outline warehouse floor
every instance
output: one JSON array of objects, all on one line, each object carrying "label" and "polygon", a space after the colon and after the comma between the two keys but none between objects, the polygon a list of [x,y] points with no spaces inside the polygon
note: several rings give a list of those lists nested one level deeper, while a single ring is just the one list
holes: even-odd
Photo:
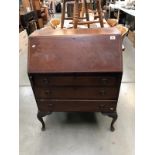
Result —
[{"label": "warehouse floor", "polygon": [[27,75],[27,50],[20,52],[20,67],[19,80],[20,87],[19,98],[19,102],[20,110],[19,108],[20,120],[19,119],[20,127],[20,155],[134,155],[134,108],[135,76],[135,52],[133,47],[130,41],[125,37],[124,44],[127,49],[123,52],[124,70],[123,78],[121,86],[119,98],[117,112],[118,110],[118,119],[115,124],[115,131],[112,133],[109,129],[111,121],[111,118],[104,116],[99,113],[72,113],[56,112],[51,115],[44,117],[45,122],[46,126],[46,131],[42,132],[41,129],[41,125],[36,116],[37,112],[37,109],[34,97]]}]

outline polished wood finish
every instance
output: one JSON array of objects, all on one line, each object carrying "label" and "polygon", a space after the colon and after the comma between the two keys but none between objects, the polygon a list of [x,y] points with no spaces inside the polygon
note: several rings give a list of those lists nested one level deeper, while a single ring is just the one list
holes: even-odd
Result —
[{"label": "polished wood finish", "polygon": [[[29,58],[29,71],[35,73],[62,73],[90,72],[120,72],[122,69],[122,59],[120,49],[121,51],[121,38],[118,31],[116,31],[111,35],[108,28],[109,34],[104,35],[104,30],[100,29],[100,34],[95,34],[96,30],[91,29],[84,31],[85,30],[78,31],[68,30],[67,34],[62,34],[63,30],[56,31],[59,35],[55,35],[48,37],[29,37],[29,51],[31,51]],[[110,40],[110,36],[114,36],[115,40]],[[87,34],[92,31],[95,33]],[[83,32],[87,32],[84,35]]]},{"label": "polished wood finish", "polygon": [[29,37],[28,68],[28,73],[38,108],[38,113],[37,117],[42,124],[42,129],[45,130],[45,125],[42,117],[43,117],[52,112],[101,112],[112,118],[111,127],[111,131],[114,131],[114,124],[117,118],[117,104],[122,75],[122,63],[121,40],[120,33],[114,28],[100,29],[86,29],[54,30],[40,30],[39,32],[35,32]]},{"label": "polished wood finish", "polygon": [[60,112],[63,111],[70,112],[77,111],[81,112],[79,111],[86,112],[84,111],[95,112],[106,112],[108,113],[115,112],[116,108],[116,100],[76,100],[78,99],[72,100],[60,100],[48,99],[50,100],[43,99],[39,100],[38,98],[37,103],[40,111],[48,112],[49,110],[52,111]]},{"label": "polished wood finish", "polygon": [[120,81],[120,75],[116,73],[100,74],[92,75],[94,74],[80,74],[80,72],[78,77],[76,74],[33,74],[33,81],[36,86],[41,86],[39,87],[46,86],[118,86]]},{"label": "polished wood finish", "polygon": [[47,99],[51,99],[49,98],[56,99],[86,99],[84,98],[91,99],[117,99],[118,94],[118,90],[117,87],[94,87],[90,86],[86,87],[79,87],[71,86],[69,87],[47,87],[43,88],[37,87],[34,88],[36,94],[38,98],[39,99],[43,99],[41,98]]}]

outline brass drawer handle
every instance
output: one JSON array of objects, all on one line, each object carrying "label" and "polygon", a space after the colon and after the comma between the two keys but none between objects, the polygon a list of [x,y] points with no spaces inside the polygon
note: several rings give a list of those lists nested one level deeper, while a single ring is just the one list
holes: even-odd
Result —
[{"label": "brass drawer handle", "polygon": [[115,109],[112,107],[110,107],[110,110],[113,111]]},{"label": "brass drawer handle", "polygon": [[102,78],[101,80],[103,84],[106,84],[107,80],[106,78]]},{"label": "brass drawer handle", "polygon": [[47,105],[50,107],[54,107],[52,106],[55,104],[51,103]]},{"label": "brass drawer handle", "polygon": [[103,110],[105,108],[105,104],[101,104],[100,106],[99,104],[99,109]]},{"label": "brass drawer handle", "polygon": [[101,95],[105,95],[105,90],[101,90],[100,93]]},{"label": "brass drawer handle", "polygon": [[43,81],[44,84],[48,84],[49,82],[47,78],[44,78]]},{"label": "brass drawer handle", "polygon": [[45,92],[46,96],[47,95],[51,94],[51,91],[47,90]]},{"label": "brass drawer handle", "polygon": [[32,79],[32,76],[29,76],[30,79]]}]

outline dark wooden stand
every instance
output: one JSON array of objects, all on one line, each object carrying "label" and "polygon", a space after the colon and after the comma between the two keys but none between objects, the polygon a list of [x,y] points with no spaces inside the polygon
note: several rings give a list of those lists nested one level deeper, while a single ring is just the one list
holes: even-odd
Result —
[{"label": "dark wooden stand", "polygon": [[[38,120],[41,122],[42,126],[41,130],[44,131],[45,131],[46,127],[45,129],[45,124],[43,118],[44,117],[47,115],[51,114],[53,112],[44,112],[38,111],[37,116]],[[112,120],[111,124],[110,129],[112,132],[115,131],[114,124],[116,121],[118,117],[117,112],[113,113],[108,113],[100,112],[104,115],[106,115],[112,118]]]},{"label": "dark wooden stand", "polygon": [[45,124],[43,120],[43,117],[52,113],[53,112],[99,112],[112,118],[111,126],[110,127],[111,131],[115,131],[114,124],[117,119],[117,105],[122,76],[122,60],[121,39],[120,32],[114,28],[101,28],[99,29],[72,29],[68,30],[64,29],[54,31],[49,29],[40,30],[39,32],[35,32],[29,37],[28,70],[28,74],[37,104],[38,110],[37,118],[42,123],[42,130],[45,130]]}]

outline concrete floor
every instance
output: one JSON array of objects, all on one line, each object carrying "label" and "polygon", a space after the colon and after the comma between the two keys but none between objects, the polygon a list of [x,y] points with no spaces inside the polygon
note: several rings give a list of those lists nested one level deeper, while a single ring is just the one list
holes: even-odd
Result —
[{"label": "concrete floor", "polygon": [[111,122],[111,118],[104,116],[99,113],[70,113],[56,112],[44,118],[46,125],[46,131],[44,132],[41,131],[41,126],[40,122],[36,118],[37,109],[34,97],[27,75],[27,49],[26,49],[20,53],[20,75],[19,80],[20,87],[19,102],[20,111],[19,109],[20,119],[19,121],[20,125],[20,140],[19,138],[20,146],[20,155],[134,155],[134,101],[135,85],[134,81],[135,73],[135,52],[130,41],[125,37],[124,44],[126,49],[123,53],[123,59],[124,71],[119,98],[117,110],[118,112],[118,119],[115,124],[115,132],[110,132],[109,128]]}]

